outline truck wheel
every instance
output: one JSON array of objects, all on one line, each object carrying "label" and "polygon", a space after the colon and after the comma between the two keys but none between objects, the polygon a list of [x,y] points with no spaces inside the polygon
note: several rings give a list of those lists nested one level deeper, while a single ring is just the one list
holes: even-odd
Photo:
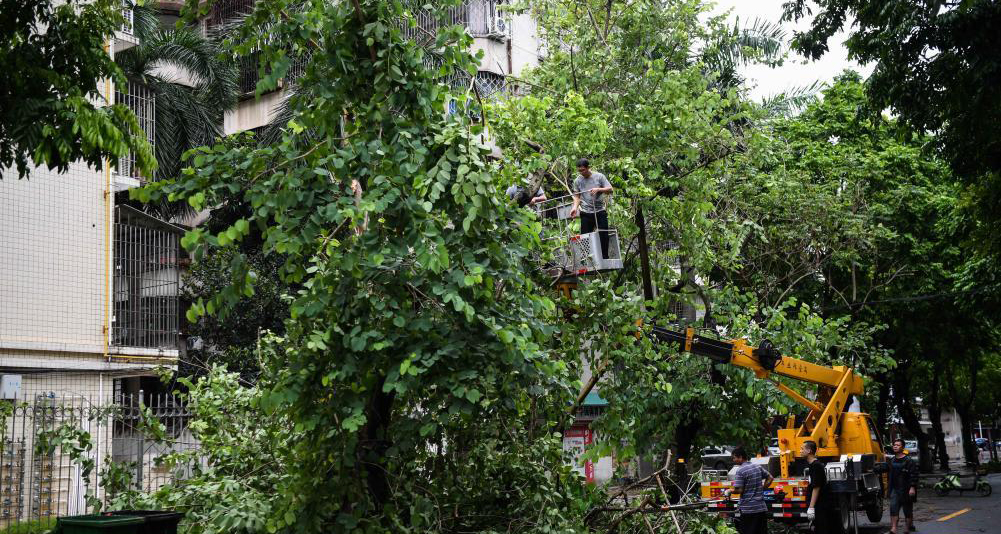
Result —
[{"label": "truck wheel", "polygon": [[882,495],[865,507],[866,518],[872,523],[879,523],[883,517],[884,499]]},{"label": "truck wheel", "polygon": [[855,512],[851,508],[849,499],[845,496],[842,496],[839,500],[839,504],[838,508],[840,519],[840,532],[845,533],[852,532],[851,524],[852,514]]}]

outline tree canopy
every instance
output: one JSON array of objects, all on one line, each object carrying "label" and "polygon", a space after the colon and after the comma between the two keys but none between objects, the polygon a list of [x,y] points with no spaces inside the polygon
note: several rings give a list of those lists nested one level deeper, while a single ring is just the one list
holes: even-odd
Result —
[{"label": "tree canopy", "polygon": [[75,160],[100,168],[107,159],[117,166],[118,159],[131,152],[135,155],[138,167],[149,175],[155,170],[156,162],[133,113],[123,104],[106,105],[106,96],[113,84],[123,84],[125,79],[109,53],[110,40],[125,22],[120,1],[111,0],[55,2],[26,0],[3,0],[0,4],[0,69],[6,73],[0,84],[0,169],[16,168],[19,177],[27,176],[32,165],[39,165],[64,173]]},{"label": "tree canopy", "polygon": [[983,222],[977,238],[995,252],[1001,251],[997,233],[992,230],[998,219],[996,207],[1001,201],[1001,54],[997,45],[995,28],[1001,23],[1001,5],[992,0],[978,0],[961,2],[901,0],[796,0],[785,3],[785,17],[796,20],[813,16],[809,30],[795,34],[794,47],[813,59],[827,53],[829,40],[851,20],[853,24],[846,45],[851,55],[862,63],[875,63],[875,68],[867,84],[872,107],[877,113],[887,107],[898,115],[902,123],[917,132],[936,134],[929,141],[940,148],[958,176],[970,184],[969,200]]}]

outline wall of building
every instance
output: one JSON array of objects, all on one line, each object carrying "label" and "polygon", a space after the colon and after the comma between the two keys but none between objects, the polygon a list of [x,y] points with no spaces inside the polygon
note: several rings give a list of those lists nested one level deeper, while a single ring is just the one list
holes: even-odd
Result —
[{"label": "wall of building", "polygon": [[236,108],[225,113],[224,124],[224,133],[228,135],[243,131],[252,129],[267,125],[271,119],[272,115],[281,103],[285,95],[285,91],[275,91],[256,98],[250,98],[239,102]]},{"label": "wall of building", "polygon": [[511,22],[512,26],[511,35],[511,42],[512,70],[509,74],[520,75],[523,70],[539,65],[540,43],[538,36],[537,22],[528,14],[512,15]]},{"label": "wall of building", "polygon": [[4,244],[0,258],[0,365],[7,363],[13,351],[34,350],[73,353],[103,353],[104,321],[108,291],[106,287],[108,216],[104,194],[106,177],[103,173],[75,162],[64,175],[36,168],[27,180],[8,175],[0,183],[0,243]]}]

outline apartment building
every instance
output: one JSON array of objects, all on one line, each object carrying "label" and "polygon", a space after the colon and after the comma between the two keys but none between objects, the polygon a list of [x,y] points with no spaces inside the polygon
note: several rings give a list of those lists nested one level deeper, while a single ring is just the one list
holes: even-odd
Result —
[{"label": "apartment building", "polygon": [[[23,180],[13,173],[0,182],[0,530],[12,522],[85,512],[87,491],[101,490],[87,486],[71,454],[59,448],[46,453],[35,449],[40,438],[66,422],[88,427],[91,435],[96,478],[106,462],[135,462],[139,482],[147,478],[157,452],[141,445],[142,438],[121,414],[130,413],[133,421],[158,384],[156,368],[174,369],[181,353],[179,283],[181,228],[116,202],[116,194],[141,184],[133,157],[97,169],[77,161],[64,174],[37,167]],[[104,102],[125,104],[133,110],[150,143],[154,140],[156,103],[152,93],[140,86],[116,87],[109,79],[99,83]],[[126,23],[109,41],[108,53],[116,54],[138,44],[132,32],[131,9],[125,5]],[[138,395],[145,385],[147,398]]]},{"label": "apartment building", "polygon": [[[136,387],[135,377],[152,375],[154,367],[175,365],[179,355],[179,241],[182,229],[127,206],[115,204],[115,193],[140,185],[133,159],[126,156],[115,171],[109,164],[99,170],[77,162],[63,175],[42,167],[33,169],[26,179],[9,178],[0,181],[0,373],[3,377],[2,399],[16,398],[30,401],[38,396],[83,398],[92,403],[110,402],[115,392]],[[109,80],[100,83],[105,101],[125,103],[134,110],[149,139],[153,141],[155,100],[140,86],[116,87]],[[128,21],[111,41],[110,53],[119,52],[137,44]]]},{"label": "apartment building", "polygon": [[[416,39],[426,39],[427,34],[433,35],[442,24],[462,25],[473,38],[473,52],[483,51],[483,58],[475,81],[482,96],[491,96],[511,89],[506,76],[520,74],[524,69],[539,65],[540,51],[536,22],[528,15],[505,12],[502,8],[504,0],[467,0],[458,5],[447,8],[444,20],[439,18],[439,13],[421,10],[415,14],[417,29],[405,28],[405,34]],[[276,109],[288,95],[288,89],[305,66],[302,62],[293,63],[279,90],[255,96],[258,79],[257,56],[250,55],[242,59],[239,83],[242,97],[238,107],[226,113],[224,129],[227,134],[262,128],[270,122]],[[226,27],[253,9],[255,0],[216,0],[210,14],[200,21],[205,32],[224,31]],[[160,2],[162,9],[179,9],[176,2]]]}]

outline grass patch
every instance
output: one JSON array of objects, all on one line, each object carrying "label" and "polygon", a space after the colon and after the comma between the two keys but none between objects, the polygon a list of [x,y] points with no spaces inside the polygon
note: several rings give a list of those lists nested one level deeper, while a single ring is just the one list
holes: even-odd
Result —
[{"label": "grass patch", "polygon": [[48,532],[56,526],[56,518],[48,518],[39,520],[25,521],[14,523],[4,528],[0,529],[0,534],[43,534]]}]

